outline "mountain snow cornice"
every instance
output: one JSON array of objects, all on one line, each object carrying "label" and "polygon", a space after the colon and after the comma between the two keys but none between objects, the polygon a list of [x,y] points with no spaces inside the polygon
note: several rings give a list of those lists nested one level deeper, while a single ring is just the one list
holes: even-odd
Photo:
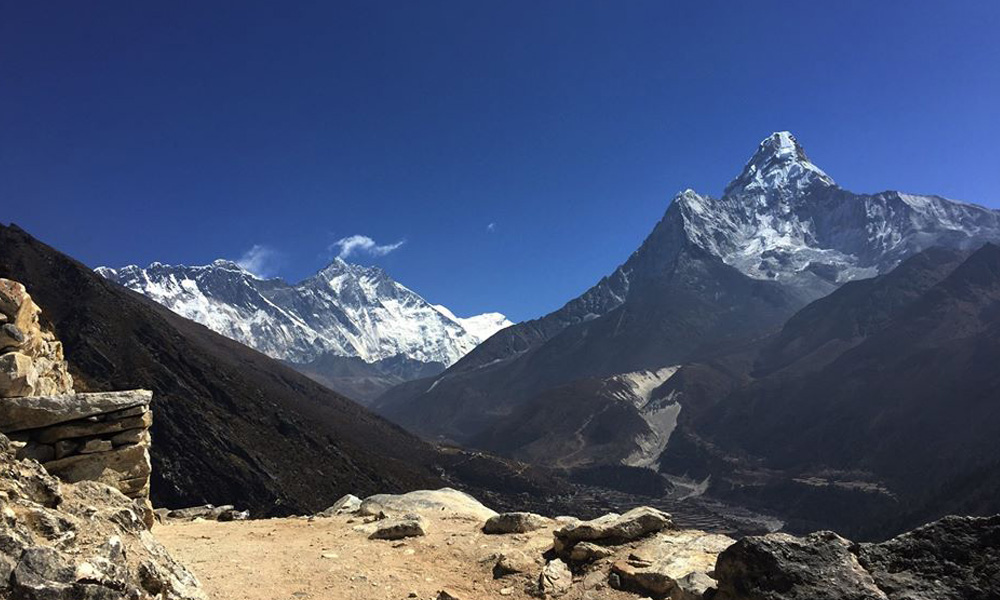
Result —
[{"label": "mountain snow cornice", "polygon": [[280,279],[260,279],[231,261],[219,260],[204,266],[165,265],[157,262],[143,268],[133,265],[117,269],[98,267],[99,274],[149,297],[177,313],[273,357],[300,363],[311,361],[328,352],[340,356],[356,356],[370,362],[401,355],[417,361],[450,365],[495,332],[513,323],[497,312],[462,319],[442,307],[434,306],[378,268],[347,263],[338,258],[314,276],[292,286]]}]

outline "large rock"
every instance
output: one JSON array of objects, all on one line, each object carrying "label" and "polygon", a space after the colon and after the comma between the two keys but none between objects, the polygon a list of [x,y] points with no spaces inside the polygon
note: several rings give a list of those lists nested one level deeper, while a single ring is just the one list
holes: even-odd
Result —
[{"label": "large rock", "polygon": [[649,534],[671,527],[672,523],[670,515],[657,509],[645,506],[632,509],[622,515],[612,513],[590,521],[569,522],[555,531],[556,547],[559,552],[569,551],[574,544],[581,541],[596,542],[603,544],[620,544],[635,540]]},{"label": "large rock", "polygon": [[205,600],[196,578],[172,558],[145,528],[140,508],[116,489],[91,481],[74,484],[61,484],[34,462],[16,460],[10,451],[8,438],[0,436],[0,597],[24,600],[105,600],[131,598],[156,598],[164,600]]},{"label": "large rock", "polygon": [[377,515],[381,513],[414,513],[429,516],[466,518],[472,520],[485,521],[498,514],[468,494],[449,488],[443,488],[438,490],[419,490],[400,495],[388,494],[373,495],[365,499],[360,506],[360,514],[365,515]]},{"label": "large rock", "polygon": [[552,524],[552,520],[537,514],[528,512],[508,512],[491,517],[487,520],[482,529],[484,534],[500,534],[525,533],[544,528]]},{"label": "large rock", "polygon": [[[700,600],[707,589],[714,586],[715,582],[711,576],[720,553],[733,544],[734,540],[726,536],[694,530],[662,532],[646,540],[633,550],[627,560],[619,561],[612,566],[610,581],[614,587],[639,593],[654,598],[670,598],[674,600]],[[577,545],[574,550],[582,546],[585,542]]]},{"label": "large rock", "polygon": [[425,536],[427,532],[427,522],[422,516],[410,514],[399,518],[388,518],[377,522],[374,531],[369,535],[369,539],[396,540],[411,537]]},{"label": "large rock", "polygon": [[[0,356],[0,397],[12,397],[34,395],[51,395],[72,393],[73,382],[64,359],[62,346],[51,332],[41,327],[39,316],[41,311],[31,298],[22,284],[0,277],[0,325],[0,350],[16,349]],[[30,369],[25,364],[26,358],[30,363]]]},{"label": "large rock", "polygon": [[831,532],[816,532],[803,538],[781,533],[747,537],[735,543],[719,555],[715,569],[715,576],[718,582],[717,590],[705,597],[716,600],[887,600],[886,594],[878,588],[871,574],[863,568],[851,550],[851,542]]},{"label": "large rock", "polygon": [[1000,598],[1000,515],[989,517],[947,517],[881,543],[864,543],[855,548],[858,561],[872,576],[876,585],[892,600],[991,600]]},{"label": "large rock", "polygon": [[12,432],[43,427],[135,407],[148,406],[152,397],[152,392],[145,390],[131,390],[133,391],[115,392],[83,393],[72,396],[45,396],[9,398],[0,403],[0,431]]}]

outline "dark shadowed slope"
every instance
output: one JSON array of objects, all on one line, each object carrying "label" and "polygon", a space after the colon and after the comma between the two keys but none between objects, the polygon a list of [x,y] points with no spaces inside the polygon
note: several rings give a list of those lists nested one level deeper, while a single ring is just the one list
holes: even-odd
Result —
[{"label": "dark shadowed slope", "polygon": [[304,512],[323,508],[343,493],[365,494],[438,485],[442,482],[435,469],[438,453],[429,445],[280,363],[179,316],[148,299],[100,277],[85,266],[46,246],[15,226],[0,227],[0,275],[24,282],[63,342],[77,384],[92,389],[148,388],[154,390],[153,499],[157,505],[177,506],[205,502],[238,504],[258,514]]},{"label": "dark shadowed slope", "polygon": [[734,497],[750,498],[807,521],[865,535],[889,533],[953,510],[982,513],[1000,510],[996,494],[1000,452],[1000,310],[1000,247],[989,244],[970,254],[935,249],[914,257],[886,276],[846,286],[797,313],[758,357],[756,378],[722,398],[689,394],[679,400],[689,409],[668,446],[661,465],[669,472],[713,473],[717,491],[729,487]]}]

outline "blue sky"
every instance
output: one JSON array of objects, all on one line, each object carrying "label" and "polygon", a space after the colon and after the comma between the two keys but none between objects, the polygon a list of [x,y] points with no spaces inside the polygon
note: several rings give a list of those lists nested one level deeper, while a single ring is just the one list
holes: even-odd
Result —
[{"label": "blue sky", "polygon": [[1000,206],[1000,2],[539,2],[461,1],[376,2],[3,2],[0,11],[0,221],[14,223],[88,264],[204,263],[218,257],[247,258],[256,268],[294,281],[310,274],[350,247],[349,260],[380,264],[402,283],[463,315],[497,309],[520,321],[552,311],[608,273],[642,242],[677,191],[688,187],[718,195],[763,137],[776,130],[793,130],[814,161],[843,186],[856,191],[903,189]]}]

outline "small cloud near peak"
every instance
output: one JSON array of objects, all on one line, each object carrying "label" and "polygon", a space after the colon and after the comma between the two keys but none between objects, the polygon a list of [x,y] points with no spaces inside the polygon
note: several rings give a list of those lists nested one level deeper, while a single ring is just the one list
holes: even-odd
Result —
[{"label": "small cloud near peak", "polygon": [[354,254],[366,254],[370,256],[384,256],[396,250],[405,244],[405,239],[389,244],[378,244],[370,237],[358,234],[342,238],[333,243],[329,248],[330,252],[338,251],[337,256],[343,260]]}]

